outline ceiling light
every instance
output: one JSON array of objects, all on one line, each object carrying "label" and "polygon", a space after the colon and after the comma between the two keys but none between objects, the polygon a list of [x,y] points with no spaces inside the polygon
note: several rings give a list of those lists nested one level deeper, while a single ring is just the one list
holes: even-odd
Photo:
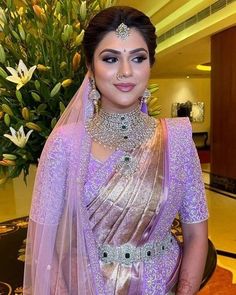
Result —
[{"label": "ceiling light", "polygon": [[200,64],[196,66],[197,69],[203,71],[211,71],[211,66],[207,65],[202,65]]}]

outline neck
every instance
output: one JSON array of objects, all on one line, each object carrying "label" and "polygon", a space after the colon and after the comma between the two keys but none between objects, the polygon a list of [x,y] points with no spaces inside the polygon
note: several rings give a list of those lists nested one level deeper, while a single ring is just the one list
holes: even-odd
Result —
[{"label": "neck", "polygon": [[125,111],[123,110],[110,110],[110,109],[108,110],[102,107],[101,107],[99,114],[108,115],[109,117],[114,115],[115,116],[123,115],[127,115],[131,114],[136,113],[136,114],[140,112],[141,113],[140,107],[141,106],[137,105],[131,109],[125,109]]},{"label": "neck", "polygon": [[133,105],[126,107],[121,108],[123,107],[118,108],[120,107],[115,107],[111,105],[103,104],[102,102],[101,106],[101,110],[102,110],[107,113],[115,113],[113,114],[117,113],[120,114],[129,113],[133,111],[134,110],[135,110],[140,107],[139,104],[139,102],[138,102],[134,105]]},{"label": "neck", "polygon": [[128,112],[110,112],[101,108],[99,113],[95,117],[88,121],[85,127],[91,138],[103,145],[110,148],[119,149],[126,151],[130,151],[139,146],[151,137],[155,130],[156,126],[156,121],[152,118],[145,114],[141,112],[139,106],[137,106]]}]

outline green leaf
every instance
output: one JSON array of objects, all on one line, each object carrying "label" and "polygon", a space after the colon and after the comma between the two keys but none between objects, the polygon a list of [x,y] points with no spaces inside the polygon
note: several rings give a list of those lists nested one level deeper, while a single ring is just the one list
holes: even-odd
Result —
[{"label": "green leaf", "polygon": [[0,75],[1,77],[6,78],[8,75],[5,70],[1,67],[0,68]]},{"label": "green leaf", "polygon": [[6,2],[7,4],[7,6],[10,10],[12,7],[12,0],[7,0]]},{"label": "green leaf", "polygon": [[50,98],[50,90],[48,86],[47,87],[46,83],[41,83],[40,88],[40,93],[41,95],[44,99],[45,100],[49,98]]},{"label": "green leaf", "polygon": [[50,95],[52,97],[53,97],[58,94],[61,88],[61,82],[58,82],[54,87],[51,92]]},{"label": "green leaf", "polygon": [[37,113],[39,114],[44,112],[47,108],[47,104],[43,103],[41,104],[37,107]]},{"label": "green leaf", "polygon": [[9,177],[11,178],[15,178],[19,176],[22,170],[22,166],[16,166],[12,167],[9,167]]},{"label": "green leaf", "polygon": [[5,51],[2,45],[0,43],[0,62],[4,64],[6,60],[6,56]]},{"label": "green leaf", "polygon": [[31,95],[36,102],[40,102],[41,101],[41,97],[36,93],[35,92],[31,92]]},{"label": "green leaf", "polygon": [[35,83],[35,88],[38,90],[40,90],[40,84],[39,80],[35,80],[34,85]]},{"label": "green leaf", "polygon": [[17,89],[15,93],[18,100],[21,104],[23,104],[23,100],[21,92],[18,90]]},{"label": "green leaf", "polygon": [[21,41],[20,37],[17,33],[17,32],[13,30],[12,33],[12,35],[18,40],[16,41]]},{"label": "green leaf", "polygon": [[51,121],[51,128],[53,129],[55,126],[57,122],[57,118],[54,117]]},{"label": "green leaf", "polygon": [[60,101],[59,103],[59,107],[62,114],[63,113],[65,109],[65,104],[64,106],[63,102]]}]

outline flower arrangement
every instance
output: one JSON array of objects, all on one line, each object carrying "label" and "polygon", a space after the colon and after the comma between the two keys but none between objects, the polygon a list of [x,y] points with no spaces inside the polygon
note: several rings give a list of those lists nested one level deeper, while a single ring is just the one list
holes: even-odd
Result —
[{"label": "flower arrangement", "polygon": [[[46,140],[65,108],[83,80],[86,70],[84,57],[81,45],[85,29],[92,16],[102,9],[114,4],[113,0],[89,0],[85,1],[77,0],[2,0],[0,6],[0,142],[0,184],[6,183],[7,179],[17,177],[23,170],[25,183],[30,163],[37,163]],[[157,87],[152,85],[151,91],[155,91]],[[159,111],[154,108],[155,116]]]},{"label": "flower arrangement", "polygon": [[31,163],[37,163],[46,140],[66,106],[80,85],[86,70],[81,45],[85,27],[92,16],[100,10],[113,4],[111,0],[91,0],[87,1],[71,0],[24,0],[20,1],[2,0],[0,6],[0,142],[0,184],[5,182],[9,178],[17,177],[23,171],[26,178]]}]

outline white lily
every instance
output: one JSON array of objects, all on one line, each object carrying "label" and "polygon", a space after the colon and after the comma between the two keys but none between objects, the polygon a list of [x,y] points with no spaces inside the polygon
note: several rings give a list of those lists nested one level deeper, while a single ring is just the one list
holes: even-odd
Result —
[{"label": "white lily", "polygon": [[31,80],[34,70],[35,72],[36,66],[36,65],[32,67],[28,70],[26,66],[22,60],[20,60],[18,65],[17,70],[16,70],[11,67],[6,67],[8,71],[13,75],[11,76],[6,77],[7,80],[17,84],[16,89],[18,90],[28,82]]},{"label": "white lily", "polygon": [[24,148],[28,140],[30,135],[33,131],[33,130],[28,131],[28,132],[25,136],[25,133],[22,125],[17,132],[14,128],[10,127],[10,130],[12,135],[6,134],[4,134],[5,137],[9,139],[16,145],[21,148]]}]

